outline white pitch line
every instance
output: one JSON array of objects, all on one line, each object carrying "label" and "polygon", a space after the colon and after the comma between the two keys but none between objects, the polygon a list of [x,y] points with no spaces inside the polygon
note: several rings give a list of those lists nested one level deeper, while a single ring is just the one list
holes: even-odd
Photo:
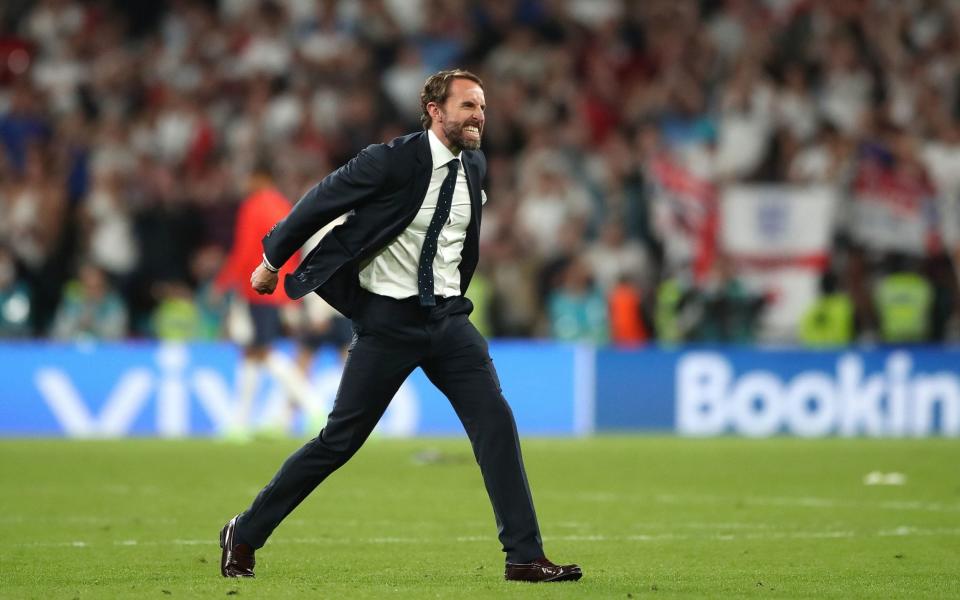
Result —
[{"label": "white pitch line", "polygon": [[923,529],[906,526],[902,526],[891,530],[884,530],[877,533],[878,536],[885,537],[891,536],[904,537],[915,536],[956,535],[960,535],[960,528],[945,528]]},{"label": "white pitch line", "polygon": [[160,542],[156,543],[144,542],[141,544],[146,545],[164,545],[167,543],[171,543],[175,545],[204,545],[216,543],[220,543],[215,540],[203,539],[204,540],[190,539],[176,539],[169,542]]},{"label": "white pitch line", "polygon": [[578,521],[560,521],[551,524],[556,527],[573,528],[578,528],[582,527],[589,526],[589,523],[582,522]]},{"label": "white pitch line", "polygon": [[695,537],[691,534],[680,534],[667,533],[663,534],[656,534],[652,535],[648,534],[637,534],[624,536],[622,539],[625,541],[649,542],[654,541],[679,540],[685,540]]},{"label": "white pitch line", "polygon": [[[60,523],[90,525],[100,525],[123,524],[143,521],[142,517],[117,517],[86,515],[54,516],[37,515],[5,515],[0,518],[0,523]],[[154,518],[150,517],[150,524],[177,524],[179,519],[159,517]]]},{"label": "white pitch line", "polygon": [[960,512],[960,504],[946,504],[938,502],[904,501],[858,502],[819,497],[780,497],[750,496],[678,495],[668,494],[661,494],[654,497],[655,502],[674,505],[691,504],[728,504],[741,503],[760,506],[786,506],[823,509],[845,508],[862,509],[876,509],[906,511],[952,512]]},{"label": "white pitch line", "polygon": [[[723,536],[729,539],[747,539],[752,540],[775,539],[839,539],[859,537],[869,537],[867,536],[858,536],[855,532],[849,531],[824,531],[818,532],[798,531],[796,532],[773,532],[766,534],[750,533],[739,536]],[[878,534],[872,534],[871,537]]]},{"label": "white pitch line", "polygon": [[709,523],[701,522],[684,522],[675,524],[659,524],[661,527],[674,528],[678,527],[692,529],[721,529],[725,530],[732,529],[742,530],[747,529],[762,529],[764,530],[776,528],[776,525],[765,523],[726,522]]},{"label": "white pitch line", "polygon": [[[924,528],[909,526],[900,526],[895,528],[863,533],[844,530],[804,531],[773,531],[738,533],[709,533],[705,535],[690,533],[635,534],[627,535],[576,535],[544,536],[545,541],[608,542],[643,542],[705,540],[728,541],[749,540],[818,539],[822,540],[878,537],[951,536],[960,537],[960,528]],[[270,544],[338,545],[343,544],[431,544],[455,541],[463,543],[478,542],[494,542],[495,536],[461,536],[453,538],[415,538],[393,537],[355,538],[296,538],[278,540]],[[111,545],[124,547],[169,545],[192,546],[216,546],[218,541],[209,539],[176,539],[167,541],[149,540],[145,541],[131,540],[115,540]],[[98,545],[109,545],[77,541],[64,542],[34,542],[11,544],[0,544],[0,547],[72,547],[83,548]]]}]

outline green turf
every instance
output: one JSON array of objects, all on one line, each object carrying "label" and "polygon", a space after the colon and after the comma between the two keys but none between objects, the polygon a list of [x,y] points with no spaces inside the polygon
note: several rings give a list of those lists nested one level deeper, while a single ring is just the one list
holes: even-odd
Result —
[{"label": "green turf", "polygon": [[[257,442],[241,447],[210,441],[0,441],[0,598],[224,597],[404,598],[673,598],[677,597],[824,598],[960,597],[960,440],[696,440],[638,437],[579,440],[525,440],[525,457],[548,553],[556,561],[578,561],[586,574],[580,583],[532,585],[504,582],[493,518],[466,440],[371,440],[351,463],[330,478],[279,529],[258,555],[257,580],[224,580],[219,576],[217,534],[224,521],[245,506],[297,442]],[[902,486],[865,486],[862,478],[870,471],[901,472],[908,478]]]}]

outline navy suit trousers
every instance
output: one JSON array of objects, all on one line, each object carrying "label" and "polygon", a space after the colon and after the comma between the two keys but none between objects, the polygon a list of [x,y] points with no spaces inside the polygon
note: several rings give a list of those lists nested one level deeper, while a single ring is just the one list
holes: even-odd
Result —
[{"label": "navy suit trousers", "polygon": [[501,392],[499,381],[484,339],[467,318],[472,305],[463,297],[440,299],[436,307],[421,307],[416,298],[397,300],[364,292],[362,304],[354,315],[354,336],[334,405],[322,432],[290,456],[238,521],[236,537],[259,549],[284,518],[331,473],[348,461],[367,439],[404,380],[419,366],[451,403],[467,432],[493,508],[507,562],[528,562],[543,555],[542,542],[522,459],[514,417]]}]

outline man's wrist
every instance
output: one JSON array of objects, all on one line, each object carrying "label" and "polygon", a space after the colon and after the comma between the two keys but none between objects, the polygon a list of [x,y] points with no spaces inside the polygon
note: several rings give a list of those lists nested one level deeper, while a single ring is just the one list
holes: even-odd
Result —
[{"label": "man's wrist", "polygon": [[269,271],[274,273],[278,273],[279,269],[273,266],[268,260],[264,252],[262,256],[262,265]]}]

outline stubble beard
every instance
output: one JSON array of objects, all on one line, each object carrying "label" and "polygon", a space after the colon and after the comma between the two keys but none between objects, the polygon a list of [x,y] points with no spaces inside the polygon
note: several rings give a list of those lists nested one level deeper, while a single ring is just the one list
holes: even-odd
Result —
[{"label": "stubble beard", "polygon": [[[460,123],[450,123],[448,127],[448,123],[444,123],[444,134],[449,141],[458,148],[462,150],[469,150],[473,151],[481,149],[482,131],[479,124],[474,124],[462,122]],[[464,138],[463,129],[469,125],[473,125],[477,127],[481,134],[479,138],[475,140]]]}]

